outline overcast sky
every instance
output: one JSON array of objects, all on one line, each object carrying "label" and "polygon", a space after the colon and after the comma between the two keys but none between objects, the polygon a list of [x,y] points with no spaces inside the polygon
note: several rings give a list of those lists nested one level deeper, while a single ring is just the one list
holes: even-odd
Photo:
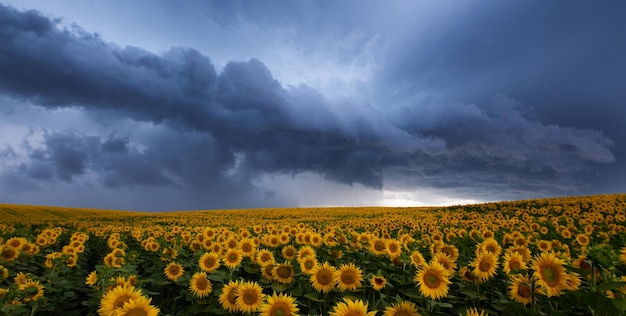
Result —
[{"label": "overcast sky", "polygon": [[620,1],[269,1],[0,0],[0,202],[156,211],[195,209],[348,205],[442,205],[527,198],[626,192],[626,57],[626,2]]}]

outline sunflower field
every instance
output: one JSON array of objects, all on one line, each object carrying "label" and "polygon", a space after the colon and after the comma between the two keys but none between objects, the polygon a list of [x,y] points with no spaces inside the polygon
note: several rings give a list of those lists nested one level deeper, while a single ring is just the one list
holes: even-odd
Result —
[{"label": "sunflower field", "polygon": [[150,213],[40,207],[20,205],[0,205],[0,315],[228,315],[421,315],[624,315],[626,311],[626,194],[514,201],[445,207],[412,208],[380,207],[223,210]]}]

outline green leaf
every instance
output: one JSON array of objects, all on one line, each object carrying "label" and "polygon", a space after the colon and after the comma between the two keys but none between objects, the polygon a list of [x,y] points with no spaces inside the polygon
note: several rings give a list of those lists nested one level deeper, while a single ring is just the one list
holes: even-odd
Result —
[{"label": "green leaf", "polygon": [[244,268],[245,271],[249,273],[254,274],[258,273],[260,270],[259,268],[254,266],[250,266],[246,265]]},{"label": "green leaf", "polygon": [[603,282],[597,286],[597,291],[602,292],[604,292],[608,290],[612,290],[620,288],[624,286],[626,286],[626,282],[620,282],[606,281],[608,282]]},{"label": "green leaf", "polygon": [[68,297],[73,297],[77,294],[73,291],[64,291],[63,294],[63,296]]},{"label": "green leaf", "polygon": [[285,284],[274,282],[271,286],[272,290],[273,290],[276,292],[282,292],[286,290],[289,286],[289,284]]},{"label": "green leaf", "polygon": [[435,301],[431,301],[432,306],[438,306],[442,308],[452,308],[453,306],[452,304],[448,303]]},{"label": "green leaf", "polygon": [[318,298],[318,293],[306,293],[304,296],[308,299],[315,302],[324,302],[324,301],[323,297],[322,299]]}]

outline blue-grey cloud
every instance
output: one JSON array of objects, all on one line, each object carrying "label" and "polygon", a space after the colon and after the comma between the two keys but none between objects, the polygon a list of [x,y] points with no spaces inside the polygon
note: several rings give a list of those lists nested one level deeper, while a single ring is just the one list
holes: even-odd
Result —
[{"label": "blue-grey cloud", "polygon": [[[71,107],[157,124],[164,124],[180,131],[205,133],[216,139],[215,146],[205,149],[212,152],[222,152],[216,164],[204,163],[213,166],[202,177],[209,179],[234,161],[235,154],[242,154],[246,159],[240,168],[248,168],[251,175],[261,172],[288,172],[316,171],[333,180],[349,184],[358,183],[378,188],[382,186],[381,172],[386,154],[395,150],[387,137],[395,137],[397,142],[408,142],[417,145],[413,150],[429,151],[442,146],[439,142],[404,133],[387,124],[382,131],[368,120],[341,121],[329,109],[328,104],[320,94],[304,86],[285,88],[272,75],[269,69],[259,60],[229,63],[218,75],[209,59],[193,49],[175,48],[160,56],[133,47],[119,48],[79,29],[58,29],[54,22],[34,12],[21,12],[3,6],[0,39],[5,44],[0,50],[0,88],[6,95],[52,109]],[[46,138],[45,149],[29,152],[30,166],[23,165],[22,171],[33,178],[70,180],[76,175],[84,173],[90,156],[83,154],[86,139],[61,138],[51,135]],[[114,155],[110,156],[112,172],[103,173],[104,183],[111,186],[123,183],[166,183],[167,177],[159,173],[156,168],[138,166],[162,163],[185,181],[200,173],[177,170],[184,161],[159,161],[159,151],[145,161],[135,157],[127,157],[119,163]],[[102,148],[116,148],[109,140]],[[153,143],[149,150],[165,149]]]},{"label": "blue-grey cloud", "polygon": [[[107,135],[96,135],[77,130],[44,130],[40,140],[32,137],[23,138],[21,148],[8,144],[0,153],[0,163],[6,166],[0,175],[0,187],[9,188],[9,181],[15,182],[14,190],[36,189],[47,183],[91,183],[115,190],[127,188],[171,188],[204,197],[214,205],[236,205],[238,198],[256,190],[254,180],[268,174],[314,173],[334,182],[380,189],[388,183],[475,191],[472,196],[506,196],[524,196],[532,192],[571,193],[580,187],[581,176],[600,165],[616,161],[614,135],[608,137],[600,127],[588,128],[583,124],[567,127],[554,122],[532,104],[511,95],[510,86],[485,79],[478,70],[483,69],[490,74],[513,71],[504,66],[511,59],[496,61],[510,49],[521,49],[513,45],[498,45],[499,41],[508,40],[507,34],[489,33],[474,37],[452,35],[454,29],[447,30],[451,40],[446,47],[420,48],[408,45],[391,56],[399,63],[387,61],[389,66],[376,73],[378,102],[385,102],[385,106],[369,104],[360,98],[328,99],[320,92],[306,85],[284,86],[261,60],[229,62],[218,72],[209,57],[194,49],[179,47],[158,55],[136,47],[120,47],[78,27],[66,28],[34,11],[23,12],[0,4],[0,94],[15,101],[4,113],[9,116],[20,103],[50,110],[71,109],[83,112],[94,123],[112,126],[114,132]],[[252,9],[249,13],[259,25],[271,22],[263,19],[276,14]],[[499,18],[481,26],[489,28],[504,22]],[[470,74],[463,80],[452,78],[458,73]],[[434,35],[422,45],[442,40]],[[295,23],[296,18],[287,18],[280,23]],[[236,5],[227,12],[243,10]],[[505,16],[520,18],[507,10]],[[229,27],[227,21],[217,21]]]}]

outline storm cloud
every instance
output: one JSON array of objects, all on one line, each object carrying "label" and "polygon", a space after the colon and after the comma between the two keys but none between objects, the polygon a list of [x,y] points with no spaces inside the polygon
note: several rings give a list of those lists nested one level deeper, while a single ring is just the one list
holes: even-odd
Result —
[{"label": "storm cloud", "polygon": [[[84,125],[48,126],[41,122],[29,127],[30,132],[20,139],[6,140],[0,153],[0,186],[7,192],[38,191],[56,183],[114,190],[161,190],[165,188],[193,195],[200,200],[193,207],[254,207],[246,201],[251,195],[275,198],[274,189],[259,187],[259,179],[270,176],[314,174],[332,182],[381,190],[388,186],[429,187],[464,190],[479,198],[503,196],[519,197],[534,194],[564,194],[575,192],[581,186],[580,177],[598,165],[615,163],[615,141],[598,129],[561,126],[538,115],[532,106],[501,92],[492,94],[483,102],[464,102],[436,96],[418,97],[406,90],[387,99],[397,98],[388,110],[359,96],[328,98],[320,91],[305,84],[283,85],[262,60],[231,61],[218,69],[208,56],[193,48],[179,46],[158,54],[137,47],[117,45],[76,25],[67,26],[36,11],[22,11],[0,4],[0,93],[4,98],[1,114],[5,123],[34,111],[43,111],[59,118],[66,110],[81,117]],[[415,80],[411,85],[427,86]],[[380,73],[381,80],[390,74]],[[143,208],[155,207],[147,202]]]}]

